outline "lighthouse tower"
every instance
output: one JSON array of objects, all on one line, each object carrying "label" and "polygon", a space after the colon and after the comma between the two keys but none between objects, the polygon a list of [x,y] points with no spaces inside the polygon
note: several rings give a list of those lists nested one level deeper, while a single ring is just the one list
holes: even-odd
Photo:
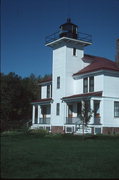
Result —
[{"label": "lighthouse tower", "polygon": [[85,65],[83,61],[81,59],[84,55],[84,47],[92,44],[91,40],[91,36],[81,33],[78,32],[78,26],[72,23],[70,18],[68,18],[66,23],[65,23],[61,25],[60,24],[59,31],[51,35],[46,37],[46,46],[51,47],[53,51],[52,70],[52,97],[53,101],[51,105],[51,126],[55,129],[62,128],[65,122],[66,118],[66,105],[63,101],[62,103],[62,98],[74,94],[75,87],[74,86],[74,81],[75,81],[72,76],[75,73],[82,69]]}]

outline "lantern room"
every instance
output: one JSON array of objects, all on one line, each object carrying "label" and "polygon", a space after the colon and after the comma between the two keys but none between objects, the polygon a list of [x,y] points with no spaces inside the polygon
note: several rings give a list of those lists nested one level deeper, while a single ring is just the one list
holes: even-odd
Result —
[{"label": "lantern room", "polygon": [[66,23],[61,25],[60,28],[60,32],[59,36],[62,37],[67,37],[77,39],[77,30],[78,26],[72,23],[70,18],[68,18]]}]

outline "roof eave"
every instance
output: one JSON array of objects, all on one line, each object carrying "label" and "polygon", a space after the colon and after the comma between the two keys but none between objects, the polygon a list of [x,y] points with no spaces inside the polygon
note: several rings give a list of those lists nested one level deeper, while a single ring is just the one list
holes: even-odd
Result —
[{"label": "roof eave", "polygon": [[111,75],[118,77],[119,77],[119,70],[110,70],[112,69],[108,70],[110,69],[100,68],[102,69],[93,70],[85,72],[79,73],[81,72],[73,74],[74,79],[75,78],[78,77],[82,78],[84,76],[90,76],[96,74],[94,75],[102,74],[106,75],[110,75],[113,76]]},{"label": "roof eave", "polygon": [[42,99],[31,102],[32,105],[38,104],[43,105],[49,104],[53,102],[53,99],[51,98],[47,99]]},{"label": "roof eave", "polygon": [[83,100],[81,99],[86,100],[88,100],[93,97],[99,97],[97,98],[102,97],[102,93],[104,92],[100,91],[99,92],[95,92],[84,94],[80,94],[75,97],[66,97],[62,98],[62,101],[69,102],[75,102],[78,101],[76,102]]}]

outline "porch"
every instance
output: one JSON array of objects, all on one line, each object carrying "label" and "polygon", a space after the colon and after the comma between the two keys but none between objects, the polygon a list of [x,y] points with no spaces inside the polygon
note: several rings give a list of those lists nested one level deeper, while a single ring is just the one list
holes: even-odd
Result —
[{"label": "porch", "polygon": [[83,133],[92,133],[95,126],[96,128],[101,127],[102,123],[101,114],[102,116],[102,102],[100,97],[97,97],[98,95],[100,96],[100,93],[95,93],[93,96],[93,93],[88,93],[86,94],[76,95],[74,96],[63,98],[63,100],[66,104],[66,117],[64,126],[65,132],[74,133],[78,132],[81,133],[82,133],[82,131],[83,123],[81,119],[82,117],[82,103],[85,102],[86,116],[88,117],[90,113],[90,112],[94,112],[92,114],[87,128],[85,128],[85,132]]},{"label": "porch", "polygon": [[[67,114],[65,123],[66,125],[69,124],[82,125],[81,117],[82,109],[82,101],[78,102],[67,103],[67,111],[66,109],[67,113],[65,114]],[[101,125],[101,117],[100,112],[101,102],[100,100],[96,100],[90,99],[92,100],[88,100],[86,101],[87,105],[87,113],[89,113],[90,109],[93,111],[92,116],[90,120],[90,123],[88,124],[97,125]]]},{"label": "porch", "polygon": [[32,125],[39,127],[41,124],[41,126],[44,125],[50,125],[51,123],[51,103],[52,99],[42,99],[44,100],[39,100],[39,102],[35,102],[33,103],[32,116]]}]

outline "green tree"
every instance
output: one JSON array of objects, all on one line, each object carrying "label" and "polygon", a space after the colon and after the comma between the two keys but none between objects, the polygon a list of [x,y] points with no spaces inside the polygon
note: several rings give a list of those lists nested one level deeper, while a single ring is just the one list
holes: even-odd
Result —
[{"label": "green tree", "polygon": [[51,76],[49,75],[45,75],[44,77],[38,76],[40,77],[37,77],[33,74],[32,74],[28,77],[23,78],[12,72],[7,75],[5,75],[2,73],[0,74],[1,82],[1,106],[0,110],[1,116],[0,115],[1,125],[1,130],[7,130],[17,128],[19,128],[25,124],[31,119],[32,109],[31,103],[32,101],[37,99],[40,98],[40,90],[39,83],[41,79],[45,80],[49,78]]},{"label": "green tree", "polygon": [[82,107],[82,108],[80,116],[79,116],[82,123],[83,137],[84,135],[84,130],[88,125],[92,116],[94,112],[90,107],[90,101],[84,100],[81,101]]},{"label": "green tree", "polygon": [[14,73],[10,73],[7,75],[1,74],[1,126],[4,128],[2,129],[7,128],[8,128],[9,124],[8,126],[10,120],[12,119],[14,121],[16,119],[18,106],[17,100],[20,94],[21,81],[21,77],[17,75]]},{"label": "green tree", "polygon": [[12,128],[20,127],[27,121],[31,118],[31,104],[30,104],[33,100],[38,98],[39,96],[39,89],[38,82],[40,78],[35,77],[35,75],[31,74],[30,77],[24,78],[23,79],[19,76],[12,72],[7,75],[5,75],[2,73],[0,74],[1,82],[1,106],[0,110],[1,116],[0,115],[1,125],[1,130],[6,130]]}]

